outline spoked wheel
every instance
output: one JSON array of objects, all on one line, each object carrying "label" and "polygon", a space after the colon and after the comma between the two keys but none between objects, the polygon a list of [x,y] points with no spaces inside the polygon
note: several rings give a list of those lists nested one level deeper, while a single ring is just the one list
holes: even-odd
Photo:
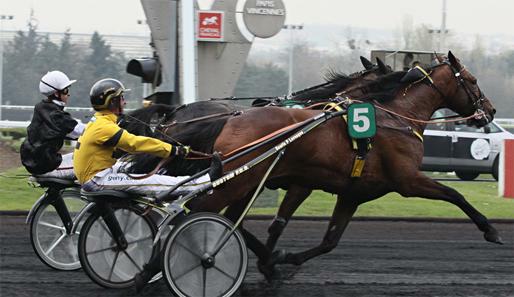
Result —
[{"label": "spoked wheel", "polygon": [[[44,203],[39,206],[36,210],[30,225],[30,237],[31,243],[36,254],[44,264],[54,269],[67,271],[80,269],[81,266],[78,255],[78,233],[72,234],[67,233],[63,223],[56,210],[52,204]],[[65,192],[63,194],[63,199],[73,221],[86,204],[80,197]],[[76,230],[80,230],[80,224],[83,222],[78,222],[79,226]]]},{"label": "spoked wheel", "polygon": [[241,233],[237,230],[232,232],[233,224],[225,218],[215,214],[207,213],[198,213],[186,218],[177,226],[173,229],[165,244],[162,260],[164,277],[169,288],[177,295],[182,297],[189,296],[230,296],[235,293],[244,279],[247,269],[248,258],[247,249]]},{"label": "spoked wheel", "polygon": [[159,251],[159,246],[153,246],[153,240],[157,231],[157,227],[151,218],[143,215],[143,211],[139,208],[135,206],[128,206],[126,207],[114,208],[114,214],[123,232],[127,242],[127,247],[124,249],[118,246],[102,217],[94,211],[85,222],[80,232],[79,245],[79,257],[83,268],[87,275],[95,282],[101,286],[108,288],[122,289],[130,287],[134,285],[134,279],[135,275],[143,270],[143,266],[148,263],[154,253]]}]

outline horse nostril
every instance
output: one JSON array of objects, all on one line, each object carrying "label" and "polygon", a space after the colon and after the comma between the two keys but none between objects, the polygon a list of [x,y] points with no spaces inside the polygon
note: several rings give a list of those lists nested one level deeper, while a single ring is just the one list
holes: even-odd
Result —
[{"label": "horse nostril", "polygon": [[496,109],[493,108],[493,114],[496,114]]}]

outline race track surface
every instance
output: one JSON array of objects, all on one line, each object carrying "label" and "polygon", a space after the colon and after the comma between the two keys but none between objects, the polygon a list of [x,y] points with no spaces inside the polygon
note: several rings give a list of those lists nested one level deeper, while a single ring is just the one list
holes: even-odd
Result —
[{"label": "race track surface", "polygon": [[[514,297],[514,223],[499,223],[495,225],[502,235],[506,245],[497,245],[485,242],[480,231],[471,223],[410,222],[401,221],[354,221],[349,226],[338,247],[331,252],[310,261],[301,266],[280,266],[275,280],[268,284],[256,270],[255,257],[251,256],[249,268],[244,284],[236,296],[288,296],[293,297],[314,296],[464,296],[468,297],[491,296],[498,297],[509,296]],[[41,263],[33,252],[29,241],[28,230],[23,217],[0,216],[0,296],[71,296],[75,297],[108,296],[171,296],[163,280],[151,285],[138,295],[132,290],[106,290],[92,283],[81,270],[74,272],[62,272],[51,270]],[[326,221],[304,221],[296,220],[291,222],[279,245],[283,248],[298,251],[315,246],[321,240],[326,228]],[[262,239],[265,235],[268,221],[255,221],[246,222],[246,227]]]}]

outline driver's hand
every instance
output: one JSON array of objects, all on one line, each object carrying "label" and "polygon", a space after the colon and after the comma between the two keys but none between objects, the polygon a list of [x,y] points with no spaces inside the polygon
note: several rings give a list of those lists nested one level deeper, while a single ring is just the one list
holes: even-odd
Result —
[{"label": "driver's hand", "polygon": [[171,154],[175,156],[185,157],[191,152],[191,148],[188,146],[184,146],[176,145],[172,147],[172,149]]}]

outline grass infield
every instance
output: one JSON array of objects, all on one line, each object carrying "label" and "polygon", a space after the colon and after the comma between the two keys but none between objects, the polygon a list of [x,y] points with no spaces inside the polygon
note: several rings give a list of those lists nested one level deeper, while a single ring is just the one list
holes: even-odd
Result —
[{"label": "grass infield", "polygon": [[[404,198],[394,192],[378,199],[364,204],[359,207],[356,216],[405,217],[463,218],[467,216],[459,209],[450,203],[417,198]],[[443,181],[443,183],[462,193],[470,203],[487,217],[491,218],[514,219],[514,199],[498,197],[497,182],[473,182]],[[34,188],[29,185],[26,177],[16,178],[8,178],[28,174],[23,168],[19,168],[1,173],[0,180],[0,210],[28,210],[44,191],[40,188]],[[331,216],[335,201],[335,196],[321,191],[315,191],[304,203],[296,213],[296,215]],[[277,202],[281,201],[285,191],[280,191],[278,199],[273,200],[267,207],[253,207],[250,214],[259,214],[274,215],[277,210]],[[484,175],[479,178],[491,178],[490,175]],[[440,177],[447,177],[447,175],[436,175]]]}]

